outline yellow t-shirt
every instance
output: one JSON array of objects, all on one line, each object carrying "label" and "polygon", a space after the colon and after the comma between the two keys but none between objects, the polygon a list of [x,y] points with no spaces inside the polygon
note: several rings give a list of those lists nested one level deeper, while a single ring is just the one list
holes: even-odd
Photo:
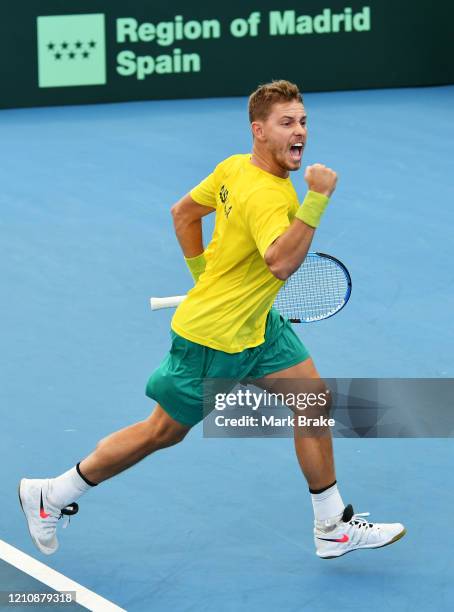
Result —
[{"label": "yellow t-shirt", "polygon": [[265,252],[272,242],[288,228],[299,206],[298,198],[290,178],[279,178],[251,164],[249,153],[231,156],[219,164],[212,173],[189,193],[196,203],[216,208],[216,220],[212,239],[205,251],[206,268],[197,283],[177,309],[171,323],[172,329],[186,339],[224,352],[235,353],[257,346],[264,342],[266,317],[283,282],[272,275],[263,258]]}]

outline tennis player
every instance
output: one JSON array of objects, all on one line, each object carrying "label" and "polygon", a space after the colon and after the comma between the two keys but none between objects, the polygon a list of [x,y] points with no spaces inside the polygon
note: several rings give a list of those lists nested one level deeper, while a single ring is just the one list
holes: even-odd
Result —
[{"label": "tennis player", "polygon": [[[21,479],[19,497],[33,541],[42,553],[53,554],[58,548],[56,530],[59,517],[77,512],[76,500],[93,487],[123,471],[154,452],[182,441],[190,429],[203,419],[203,378],[295,380],[311,380],[325,389],[307,349],[288,323],[271,306],[283,283],[304,261],[313,237],[336,186],[337,174],[321,163],[306,167],[304,177],[309,190],[300,206],[289,173],[300,169],[307,136],[306,114],[301,95],[296,85],[282,80],[260,86],[249,98],[249,115],[253,139],[253,153],[235,155],[221,162],[213,172],[172,207],[175,232],[196,285],[176,311],[171,324],[171,350],[148,381],[146,394],[158,402],[149,418],[114,433],[100,441],[93,452],[74,467],[54,479]],[[405,534],[403,524],[371,524],[343,501],[336,482],[331,436],[295,436],[296,455],[309,487],[315,516],[314,531],[316,554],[323,558],[333,558],[357,549],[381,547],[393,543]],[[216,215],[215,229],[209,246],[204,251],[201,219],[212,212]]]}]

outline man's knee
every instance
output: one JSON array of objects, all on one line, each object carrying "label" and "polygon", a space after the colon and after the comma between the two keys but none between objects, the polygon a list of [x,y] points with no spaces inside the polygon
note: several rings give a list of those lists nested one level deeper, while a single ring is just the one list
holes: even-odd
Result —
[{"label": "man's knee", "polygon": [[330,414],[332,406],[332,395],[330,390],[326,384],[323,379],[318,379],[318,386],[315,395],[316,398],[313,404],[314,412],[314,416],[323,417],[328,418]]},{"label": "man's knee", "polygon": [[326,414],[329,415],[333,406],[333,399],[332,394],[329,388],[324,381],[320,381],[324,384],[319,394],[320,401],[323,409]]},{"label": "man's knee", "polygon": [[312,379],[309,388],[307,386],[305,391],[298,394],[293,404],[289,406],[296,415],[303,415],[308,419],[312,419],[329,418],[331,410],[333,404],[331,391],[322,379]]}]

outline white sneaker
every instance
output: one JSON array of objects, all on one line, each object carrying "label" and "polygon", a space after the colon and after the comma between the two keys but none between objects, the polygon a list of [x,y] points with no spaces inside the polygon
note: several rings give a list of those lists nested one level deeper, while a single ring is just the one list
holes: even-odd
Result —
[{"label": "white sneaker", "polygon": [[406,530],[401,523],[370,523],[362,517],[369,516],[369,513],[354,514],[352,506],[348,505],[345,509],[341,519],[333,525],[316,523],[314,530],[314,537],[317,556],[327,559],[338,557],[357,549],[378,548],[394,543],[405,535]]},{"label": "white sneaker", "polygon": [[[49,479],[21,479],[18,492],[20,504],[27,520],[29,531],[33,542],[42,553],[49,555],[55,552],[59,546],[56,534],[57,523],[63,516],[68,517],[78,512],[78,506],[75,502],[62,509],[57,508],[50,503],[48,499]],[[70,519],[64,522],[63,527],[66,527]]]}]

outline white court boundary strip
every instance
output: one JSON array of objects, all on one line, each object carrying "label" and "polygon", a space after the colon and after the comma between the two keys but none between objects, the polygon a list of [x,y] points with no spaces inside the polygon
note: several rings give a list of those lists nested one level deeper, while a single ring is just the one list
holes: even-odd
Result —
[{"label": "white court boundary strip", "polygon": [[56,591],[76,591],[76,603],[93,612],[126,612],[125,610],[63,575],[23,552],[0,539],[0,558]]}]

